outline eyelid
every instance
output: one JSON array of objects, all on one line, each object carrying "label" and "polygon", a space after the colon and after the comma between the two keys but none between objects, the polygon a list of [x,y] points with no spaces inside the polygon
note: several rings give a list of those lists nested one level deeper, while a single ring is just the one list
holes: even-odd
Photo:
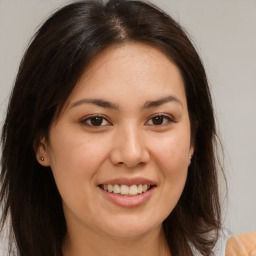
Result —
[{"label": "eyelid", "polygon": [[[99,128],[107,126],[112,125],[112,124],[106,116],[102,114],[93,114],[85,116],[78,121],[83,125],[84,125],[88,127],[95,128]],[[152,126],[156,126],[160,127],[166,125],[170,123],[176,123],[176,121],[172,115],[164,113],[157,113],[149,117],[145,123],[147,125]],[[86,123],[86,122],[95,117],[99,117],[106,121],[107,123],[108,124],[99,125],[99,126]],[[159,117],[159,116],[164,118],[166,120],[167,118],[167,123],[157,125],[155,124],[149,124],[149,121],[153,119],[155,117]]]},{"label": "eyelid", "polygon": [[[146,124],[155,117],[161,116],[162,117],[168,119],[168,123],[176,123],[176,121],[172,115],[164,113],[159,113],[155,114],[151,116],[147,119]],[[148,125],[152,126],[156,126],[160,127],[166,125],[166,124],[157,125],[151,124]]]},{"label": "eyelid", "polygon": [[[97,128],[104,127],[109,125],[113,125],[112,124],[106,116],[101,114],[90,114],[92,115],[83,116],[85,117],[81,118],[79,122],[83,125],[87,126],[88,127]],[[97,126],[86,124],[86,120],[87,121],[95,117],[100,117],[104,119],[104,120],[108,122],[108,124],[107,125],[103,125]]]}]

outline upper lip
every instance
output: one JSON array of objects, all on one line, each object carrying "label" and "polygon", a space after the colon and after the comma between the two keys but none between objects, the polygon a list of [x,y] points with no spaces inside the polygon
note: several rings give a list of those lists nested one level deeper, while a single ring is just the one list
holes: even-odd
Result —
[{"label": "upper lip", "polygon": [[142,177],[130,178],[120,177],[118,178],[110,179],[103,182],[98,185],[113,185],[117,184],[130,186],[133,185],[138,185],[142,184],[152,185],[150,186],[156,185],[156,183],[149,179]]}]

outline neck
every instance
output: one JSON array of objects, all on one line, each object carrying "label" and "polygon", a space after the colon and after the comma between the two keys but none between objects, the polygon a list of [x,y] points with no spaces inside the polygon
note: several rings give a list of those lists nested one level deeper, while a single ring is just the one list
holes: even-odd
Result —
[{"label": "neck", "polygon": [[162,227],[158,228],[145,235],[135,237],[121,238],[107,236],[98,234],[92,230],[90,232],[86,232],[86,234],[80,235],[69,233],[64,243],[63,248],[63,256],[99,256],[97,255],[111,256],[171,256],[165,237]]}]

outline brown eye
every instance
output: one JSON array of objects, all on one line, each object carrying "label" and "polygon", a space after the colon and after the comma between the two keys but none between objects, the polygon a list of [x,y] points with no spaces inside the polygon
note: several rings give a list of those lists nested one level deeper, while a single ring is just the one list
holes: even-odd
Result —
[{"label": "brown eye", "polygon": [[164,117],[162,116],[156,116],[152,118],[152,121],[153,125],[162,125],[164,120]]},{"label": "brown eye", "polygon": [[160,126],[173,122],[172,118],[167,115],[161,114],[157,115],[156,115],[149,119],[146,124],[148,125],[155,126]]},{"label": "brown eye", "polygon": [[103,118],[98,116],[96,117],[91,118],[91,125],[96,126],[101,126],[102,122],[103,122]]},{"label": "brown eye", "polygon": [[109,122],[102,116],[98,115],[96,116],[92,116],[87,118],[83,120],[82,119],[82,124],[83,124],[87,126],[94,127],[99,127],[109,125]]}]

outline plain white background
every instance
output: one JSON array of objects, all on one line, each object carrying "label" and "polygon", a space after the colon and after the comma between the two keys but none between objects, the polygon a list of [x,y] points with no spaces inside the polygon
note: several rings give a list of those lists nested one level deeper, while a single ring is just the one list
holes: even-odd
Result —
[{"label": "plain white background", "polygon": [[[228,185],[228,199],[223,201],[224,217],[224,225],[234,233],[256,231],[256,169],[255,165],[256,157],[256,35],[256,0],[250,0],[167,0],[154,0],[153,2],[170,14],[185,27],[199,52],[205,65],[212,91],[219,131],[224,148],[225,158],[225,169]],[[38,27],[54,10],[68,2],[63,0],[0,0],[0,120],[2,124],[9,94],[15,78],[20,60],[30,39]],[[3,244],[3,240],[0,240],[0,255]],[[226,197],[223,192],[222,197]]]}]

